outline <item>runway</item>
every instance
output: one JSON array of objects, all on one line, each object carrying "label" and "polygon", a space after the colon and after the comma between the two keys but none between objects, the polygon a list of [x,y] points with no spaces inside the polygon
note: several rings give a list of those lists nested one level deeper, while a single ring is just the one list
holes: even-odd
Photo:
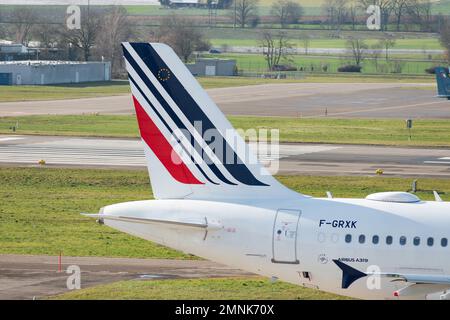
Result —
[{"label": "runway", "polygon": [[7,255],[0,255],[0,300],[22,299],[38,299],[42,297],[64,293],[68,291],[67,284],[68,275],[66,271],[68,267],[74,265],[80,267],[81,273],[81,288],[125,280],[146,281],[155,279],[192,278],[223,277],[236,276],[247,276],[251,274],[208,261],[161,259],[141,259],[119,258],[87,257],[62,257],[62,272],[58,272],[58,256]]},{"label": "runway", "polygon": [[[275,174],[332,175],[374,175],[378,168],[384,169],[384,175],[414,177],[419,176],[441,178],[450,178],[450,149],[430,148],[405,148],[357,145],[311,144],[281,144],[278,153],[264,153],[260,150],[258,157],[263,164],[270,165],[272,169],[280,169],[271,172]],[[137,139],[117,139],[95,138],[39,136],[22,136],[0,135],[0,165],[14,165],[37,166],[40,160],[44,160],[48,166],[91,168],[121,168],[142,169],[146,167],[141,141]]]},{"label": "runway", "polygon": [[[305,117],[321,117],[326,116],[340,118],[438,118],[442,119],[450,118],[450,104],[447,100],[436,98],[436,92],[432,84],[372,83],[290,83],[288,84],[272,84],[214,89],[207,90],[207,92],[225,114],[230,115]],[[44,101],[12,102],[0,103],[0,116],[16,116],[46,114],[89,114],[93,113],[108,114],[130,114],[134,112],[131,97],[127,95],[119,96],[66,100]]]}]

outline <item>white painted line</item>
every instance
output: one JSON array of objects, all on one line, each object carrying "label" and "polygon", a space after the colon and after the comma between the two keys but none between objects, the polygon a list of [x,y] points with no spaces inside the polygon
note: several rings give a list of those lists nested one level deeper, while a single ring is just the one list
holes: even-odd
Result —
[{"label": "white painted line", "polygon": [[450,160],[450,157],[441,157],[443,158],[439,158],[439,160]]},{"label": "white painted line", "polygon": [[0,138],[0,142],[7,141],[17,140],[21,140],[25,138],[22,137],[7,137],[3,138]]},{"label": "white painted line", "polygon": [[446,164],[450,166],[450,161],[424,161],[424,163],[431,164]]}]

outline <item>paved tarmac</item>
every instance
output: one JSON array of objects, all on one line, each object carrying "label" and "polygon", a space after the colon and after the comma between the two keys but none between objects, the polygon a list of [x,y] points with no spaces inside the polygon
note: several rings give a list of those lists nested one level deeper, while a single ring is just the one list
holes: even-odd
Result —
[{"label": "paved tarmac", "polygon": [[[257,151],[260,161],[266,166],[271,165],[273,174],[353,175],[373,175],[378,168],[384,169],[385,175],[416,177],[414,176],[443,177],[450,178],[450,149],[442,148],[406,148],[358,145],[312,144],[281,144],[278,153],[267,153],[260,151],[266,149],[253,147]],[[26,136],[0,135],[0,165],[14,165],[37,166],[40,159],[45,161],[48,166],[91,168],[145,168],[146,164],[143,152],[142,142],[137,139],[120,139],[43,136]]]},{"label": "paved tarmac", "polygon": [[[436,93],[433,86],[429,84],[375,83],[291,83],[289,84],[271,84],[206,90],[226,115],[276,116],[299,117],[317,117],[358,118],[450,118],[450,104],[447,100],[436,98]],[[44,114],[88,114],[92,113],[109,114],[130,114],[134,112],[130,95],[119,96],[81,99],[45,101],[11,102],[0,103],[0,116],[14,116]]]},{"label": "paved tarmac", "polygon": [[58,256],[8,255],[0,255],[0,300],[11,299],[38,299],[42,297],[68,292],[67,280],[70,275],[66,273],[68,267],[74,265],[80,267],[81,275],[81,289],[101,284],[125,280],[148,281],[155,279],[190,278],[224,277],[237,276],[247,276],[251,274],[209,261],[162,259],[141,259],[119,258],[87,257],[61,257],[61,271],[59,273]]}]

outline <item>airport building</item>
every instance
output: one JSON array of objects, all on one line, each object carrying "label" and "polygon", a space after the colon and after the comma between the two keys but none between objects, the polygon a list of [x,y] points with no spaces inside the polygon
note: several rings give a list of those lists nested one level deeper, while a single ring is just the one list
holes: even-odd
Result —
[{"label": "airport building", "polygon": [[228,59],[201,58],[198,58],[194,64],[187,64],[188,68],[194,76],[232,76],[236,75],[236,60]]},{"label": "airport building", "polygon": [[107,81],[111,80],[111,62],[77,62],[55,61],[8,61],[6,62],[0,62],[0,85],[42,85],[61,84],[86,82]]},{"label": "airport building", "polygon": [[0,40],[0,61],[28,60],[33,59],[38,56],[39,51],[36,49],[27,47],[22,44],[17,44],[10,41]]}]

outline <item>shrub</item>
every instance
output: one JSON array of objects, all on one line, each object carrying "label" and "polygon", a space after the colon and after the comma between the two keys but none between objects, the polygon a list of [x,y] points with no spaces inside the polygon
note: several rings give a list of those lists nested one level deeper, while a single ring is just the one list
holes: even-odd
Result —
[{"label": "shrub", "polygon": [[338,68],[338,72],[361,72],[362,67],[357,65],[347,65]]}]

